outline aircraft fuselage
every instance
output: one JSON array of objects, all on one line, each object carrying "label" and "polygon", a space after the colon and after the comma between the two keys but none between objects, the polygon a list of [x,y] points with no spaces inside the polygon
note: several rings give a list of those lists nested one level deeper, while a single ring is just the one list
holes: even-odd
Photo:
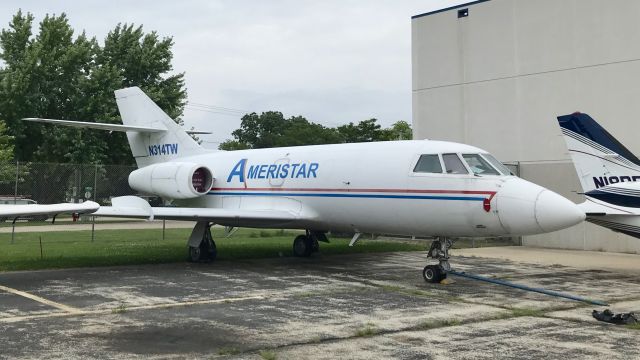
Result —
[{"label": "aircraft fuselage", "polygon": [[[325,231],[344,231],[426,236],[491,236],[520,235],[547,232],[566,226],[567,222],[580,222],[584,216],[577,211],[574,204],[550,191],[511,175],[474,175],[469,164],[463,160],[462,154],[487,154],[483,150],[463,144],[435,141],[397,141],[393,142],[307,146],[218,152],[171,160],[198,163],[210,168],[215,179],[212,188],[206,195],[193,199],[177,201],[180,206],[254,210],[285,209],[308,219],[316,219],[294,227]],[[414,171],[420,155],[438,155],[443,171],[439,173]],[[465,174],[448,173],[442,154],[456,154],[465,166]],[[543,205],[550,208],[561,208],[564,213],[554,212],[557,218],[541,221],[549,214],[540,214],[540,194],[551,197]]]}]

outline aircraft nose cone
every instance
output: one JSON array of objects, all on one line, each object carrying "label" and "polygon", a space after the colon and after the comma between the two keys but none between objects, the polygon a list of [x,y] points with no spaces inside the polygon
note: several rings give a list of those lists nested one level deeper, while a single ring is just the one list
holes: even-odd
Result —
[{"label": "aircraft nose cone", "polygon": [[505,182],[496,194],[498,215],[500,222],[507,233],[511,235],[530,235],[544,233],[558,230],[575,225],[584,220],[585,214],[577,205],[558,194],[552,191],[522,179],[515,178]]},{"label": "aircraft nose cone", "polygon": [[538,196],[535,203],[535,217],[540,228],[546,232],[550,232],[563,229],[577,224],[585,220],[586,215],[577,205],[560,195],[552,191],[544,189]]}]

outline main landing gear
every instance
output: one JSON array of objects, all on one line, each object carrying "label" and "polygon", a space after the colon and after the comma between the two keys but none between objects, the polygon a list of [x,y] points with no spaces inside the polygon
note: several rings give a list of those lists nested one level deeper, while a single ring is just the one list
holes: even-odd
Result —
[{"label": "main landing gear", "polygon": [[300,235],[295,238],[293,244],[293,252],[294,256],[299,257],[309,257],[313,253],[319,251],[319,241],[328,243],[329,242],[326,236],[323,232],[311,231],[307,230],[305,235]]},{"label": "main landing gear", "polygon": [[210,227],[213,225],[208,222],[202,221],[201,222],[197,222],[190,236],[188,246],[189,244],[189,249],[188,260],[192,262],[210,262],[215,260],[217,253],[216,244],[212,237]]},{"label": "main landing gear", "polygon": [[[204,221],[197,222],[190,236],[188,244],[188,260],[192,262],[211,262],[215,260],[217,253],[216,244],[212,237],[210,228],[214,224]],[[319,242],[329,242],[324,232],[306,230],[306,234],[297,236],[293,242],[293,252],[296,257],[309,257],[311,254],[319,251]]]},{"label": "main landing gear", "polygon": [[423,270],[423,277],[425,281],[433,283],[438,283],[447,277],[447,272],[451,270],[451,267],[449,261],[449,251],[454,241],[444,237],[439,237],[433,241],[427,255],[428,258],[438,259],[439,263],[438,265],[427,265]]}]

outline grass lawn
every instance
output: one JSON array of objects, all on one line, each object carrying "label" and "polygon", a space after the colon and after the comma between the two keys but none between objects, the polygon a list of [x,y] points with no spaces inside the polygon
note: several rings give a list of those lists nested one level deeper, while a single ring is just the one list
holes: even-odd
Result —
[{"label": "grass lawn", "polygon": [[[45,226],[52,225],[51,219],[44,221],[29,221],[21,219],[16,222],[15,228],[22,227]],[[56,218],[55,226],[78,225],[84,225],[91,226],[91,220],[73,222],[67,219]],[[132,220],[112,219],[108,219],[102,218],[95,223],[98,224],[120,223],[127,222],[143,222],[146,220],[138,220],[136,219]],[[6,220],[8,221],[0,222],[0,228],[11,228],[13,225],[11,220]]]},{"label": "grass lawn", "polygon": [[[0,234],[0,271],[29,270],[37,269],[160,263],[181,262],[187,259],[187,247],[186,242],[192,229],[167,229],[164,241],[161,230],[153,229],[135,230],[96,230],[93,243],[90,231],[80,231],[37,233],[15,233],[15,242],[11,245],[11,234]],[[231,238],[225,238],[222,228],[212,228],[213,235],[217,245],[219,260],[292,256],[292,241],[300,232],[293,231],[271,230],[239,229]],[[350,239],[340,238],[331,238],[329,244],[321,243],[319,251],[323,254],[404,251],[426,251],[426,242],[387,241],[362,239],[353,247],[347,247]],[[41,257],[39,241],[42,237],[42,257]]]}]

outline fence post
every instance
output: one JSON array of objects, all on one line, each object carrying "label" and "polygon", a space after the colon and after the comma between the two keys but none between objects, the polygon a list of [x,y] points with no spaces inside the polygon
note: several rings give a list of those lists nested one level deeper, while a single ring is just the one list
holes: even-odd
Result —
[{"label": "fence post", "polygon": [[14,193],[14,205],[17,204],[18,187],[19,175],[19,161],[16,161],[16,172],[15,176]]},{"label": "fence post", "polygon": [[98,165],[96,164],[95,163],[94,181],[94,187],[93,191],[94,196],[93,198],[94,202],[96,201],[97,191],[97,183],[98,169]]}]

